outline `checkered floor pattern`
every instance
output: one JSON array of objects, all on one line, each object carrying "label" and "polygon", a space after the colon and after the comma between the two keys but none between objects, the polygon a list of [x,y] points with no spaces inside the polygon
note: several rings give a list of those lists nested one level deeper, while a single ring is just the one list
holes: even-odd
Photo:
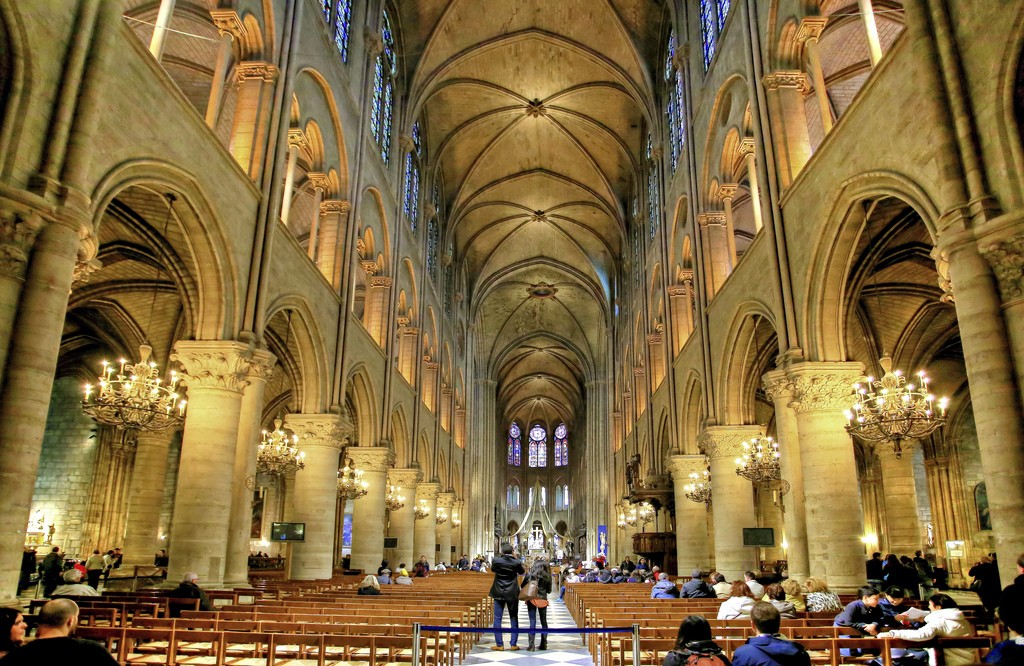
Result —
[{"label": "checkered floor pattern", "polygon": [[[527,631],[522,631],[518,639],[519,651],[509,651],[509,634],[504,634],[505,651],[491,651],[494,641],[493,635],[487,633],[467,656],[464,662],[465,666],[471,666],[483,664],[503,664],[509,666],[551,666],[555,664],[574,664],[578,666],[592,666],[593,662],[579,634],[553,634],[548,637],[547,650],[530,652],[527,648],[529,638]],[[551,594],[547,615],[549,628],[574,628],[577,626],[563,604],[557,601],[557,594]],[[519,606],[519,624],[521,629],[529,629],[529,619],[525,603],[521,602]],[[503,617],[503,626],[510,627],[508,617]],[[540,637],[536,636],[535,641],[539,645]]]}]

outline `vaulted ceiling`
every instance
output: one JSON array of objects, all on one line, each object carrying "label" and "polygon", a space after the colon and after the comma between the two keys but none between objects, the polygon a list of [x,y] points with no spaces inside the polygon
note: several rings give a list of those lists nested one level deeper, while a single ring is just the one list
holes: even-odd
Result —
[{"label": "vaulted ceiling", "polygon": [[446,239],[453,244],[476,332],[477,365],[498,381],[499,411],[509,420],[572,423],[584,403],[586,379],[608,372],[617,269],[627,235],[627,206],[637,186],[653,99],[651,77],[665,18],[664,5],[646,0],[509,0],[501,3],[466,0],[418,0],[398,3],[399,22],[411,113],[422,123],[430,162],[439,168],[446,214]]}]

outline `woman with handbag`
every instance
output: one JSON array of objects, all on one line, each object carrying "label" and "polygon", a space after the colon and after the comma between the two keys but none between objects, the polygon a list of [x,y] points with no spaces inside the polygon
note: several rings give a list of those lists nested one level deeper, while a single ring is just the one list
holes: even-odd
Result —
[{"label": "woman with handbag", "polygon": [[[528,651],[535,651],[535,633],[537,616],[539,613],[541,625],[545,631],[548,627],[547,616],[548,596],[552,590],[552,577],[548,563],[543,560],[537,560],[523,580],[523,592],[525,597],[530,623],[530,627]],[[542,632],[539,649],[547,650],[547,631]]]},{"label": "woman with handbag", "polygon": [[508,610],[511,628],[510,651],[516,651],[520,649],[517,644],[519,632],[518,627],[518,605],[520,597],[519,575],[526,573],[523,562],[513,555],[513,548],[511,544],[503,544],[501,550],[501,555],[494,558],[491,567],[494,574],[494,579],[489,595],[493,600],[495,645],[490,648],[496,651],[504,650],[501,625],[504,610]]}]

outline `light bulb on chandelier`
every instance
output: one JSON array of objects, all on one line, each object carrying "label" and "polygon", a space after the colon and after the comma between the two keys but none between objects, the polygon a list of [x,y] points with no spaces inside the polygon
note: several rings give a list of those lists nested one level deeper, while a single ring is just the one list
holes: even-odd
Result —
[{"label": "light bulb on chandelier", "polygon": [[741,457],[736,459],[736,474],[748,479],[755,483],[764,484],[780,479],[781,472],[780,455],[777,444],[771,437],[755,437],[748,441],[743,441],[742,446],[744,451]]},{"label": "light bulb on chandelier", "polygon": [[343,468],[338,471],[337,492],[339,498],[344,498],[355,500],[365,496],[368,492],[369,483],[362,479],[364,472],[356,467],[352,463],[351,459],[346,458],[346,462]]},{"label": "light bulb on chandelier", "polygon": [[420,520],[427,518],[430,514],[430,510],[427,504],[427,499],[420,499],[417,504],[414,508],[415,519]]},{"label": "light bulb on chandelier", "polygon": [[447,510],[443,507],[438,507],[436,511],[435,517],[435,521],[437,525],[444,525],[448,520]]},{"label": "light bulb on chandelier", "polygon": [[285,476],[304,469],[305,465],[304,460],[305,454],[297,449],[299,439],[298,435],[290,434],[283,429],[281,419],[277,418],[274,422],[274,427],[272,431],[263,430],[261,440],[257,450],[257,473],[272,476]]},{"label": "light bulb on chandelier", "polygon": [[689,477],[692,482],[684,486],[684,492],[687,499],[696,503],[704,503],[707,510],[710,510],[712,499],[710,472],[706,467],[701,476],[696,472],[689,473]]},{"label": "light bulb on chandelier", "polygon": [[387,487],[385,497],[385,506],[388,511],[397,511],[405,506],[405,497],[401,493],[401,487],[390,484]]}]

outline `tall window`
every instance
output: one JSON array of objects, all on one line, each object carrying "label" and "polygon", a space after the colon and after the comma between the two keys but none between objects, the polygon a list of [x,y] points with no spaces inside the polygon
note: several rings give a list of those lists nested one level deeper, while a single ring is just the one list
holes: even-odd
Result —
[{"label": "tall window", "polygon": [[554,437],[554,465],[557,467],[568,466],[568,444],[567,429],[564,423],[555,428]]},{"label": "tall window", "polygon": [[731,0],[700,0],[700,21],[705,71],[708,69],[716,51],[716,44],[724,26],[731,8]]},{"label": "tall window", "polygon": [[509,509],[518,510],[520,506],[520,489],[518,485],[510,484],[506,490],[506,503]]},{"label": "tall window", "polygon": [[377,58],[375,63],[373,95],[371,113],[371,132],[379,147],[381,156],[385,164],[389,163],[390,155],[390,145],[394,100],[394,78],[398,72],[393,34],[386,9],[381,18],[381,34],[383,45],[383,51]]},{"label": "tall window", "polygon": [[513,423],[509,429],[508,438],[508,445],[507,460],[509,465],[517,466],[521,466],[521,434],[520,429],[517,423]]},{"label": "tall window", "polygon": [[731,0],[716,0],[718,19],[718,28],[720,33],[723,29],[731,7]]},{"label": "tall window", "polygon": [[541,507],[546,507],[546,487],[542,486],[540,488],[540,501],[539,503]]},{"label": "tall window", "polygon": [[656,163],[651,159],[652,155],[651,145],[653,140],[649,133],[648,138],[648,158],[647,162],[648,174],[648,181],[647,185],[648,193],[648,226],[651,240],[655,237],[660,217],[660,199]]},{"label": "tall window", "polygon": [[449,243],[447,254],[450,261],[444,268],[443,274],[444,278],[444,283],[442,287],[443,293],[443,304],[446,315],[451,315],[452,311],[453,293],[454,288],[453,279],[453,253],[454,249],[452,243]]},{"label": "tall window", "polygon": [[683,106],[683,82],[682,73],[675,65],[675,34],[673,29],[669,35],[665,69],[666,95],[666,115],[667,119],[671,168],[674,174],[677,168],[685,141]]},{"label": "tall window", "polygon": [[555,510],[557,511],[568,510],[569,506],[569,489],[567,484],[565,485],[555,485]]},{"label": "tall window", "polygon": [[320,0],[321,9],[325,20],[329,22],[330,20],[331,4],[331,0]]},{"label": "tall window", "polygon": [[352,0],[338,0],[335,9],[334,38],[334,42],[340,53],[343,62],[347,63],[351,25]]},{"label": "tall window", "polygon": [[547,463],[547,444],[546,440],[547,436],[546,430],[539,424],[533,426],[529,433],[529,445],[528,466],[532,468],[546,467]]},{"label": "tall window", "polygon": [[426,263],[428,275],[436,287],[438,286],[438,265],[439,225],[438,220],[441,214],[439,203],[439,186],[438,179],[440,176],[440,171],[435,177],[431,195],[431,201],[434,212],[427,224],[427,254]]},{"label": "tall window", "polygon": [[422,157],[422,148],[420,126],[417,121],[412,127],[412,137],[413,149],[406,154],[404,182],[405,192],[403,209],[412,230],[416,232],[419,210],[419,197],[421,178],[420,162]]}]

